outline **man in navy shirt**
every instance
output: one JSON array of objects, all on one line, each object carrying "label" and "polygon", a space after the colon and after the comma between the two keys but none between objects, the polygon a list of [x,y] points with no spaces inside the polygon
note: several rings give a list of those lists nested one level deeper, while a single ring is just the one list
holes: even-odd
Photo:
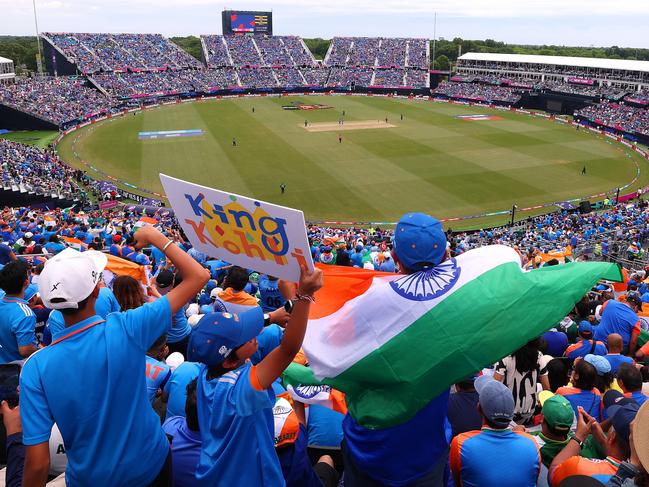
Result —
[{"label": "man in navy shirt", "polygon": [[20,378],[21,412],[23,423],[23,442],[27,446],[23,485],[42,487],[46,483],[50,460],[48,440],[55,421],[65,442],[68,459],[66,482],[68,486],[114,486],[118,485],[171,486],[171,464],[169,443],[146,396],[145,371],[145,352],[158,337],[169,330],[173,313],[198,292],[207,281],[208,272],[153,227],[147,226],[137,231],[136,246],[153,245],[163,250],[187,278],[163,298],[126,312],[109,314],[105,320],[95,314],[95,305],[99,292],[99,279],[107,261],[105,254],[93,251],[80,253],[68,248],[46,263],[39,280],[39,288],[44,304],[63,313],[66,327],[54,335],[52,344],[26,362]]}]

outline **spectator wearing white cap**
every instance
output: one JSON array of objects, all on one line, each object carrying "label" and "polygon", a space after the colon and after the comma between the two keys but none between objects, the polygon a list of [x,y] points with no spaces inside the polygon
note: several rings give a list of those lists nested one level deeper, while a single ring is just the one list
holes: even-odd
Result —
[{"label": "spectator wearing white cap", "polygon": [[94,487],[122,485],[168,485],[171,479],[169,444],[159,425],[159,418],[150,406],[146,395],[145,374],[145,353],[154,341],[170,328],[172,315],[202,288],[209,277],[202,267],[153,227],[147,226],[136,232],[137,247],[152,245],[162,250],[188,278],[163,298],[126,312],[109,314],[105,320],[95,314],[95,304],[99,291],[99,278],[107,262],[105,255],[92,251],[80,253],[68,248],[46,263],[39,282],[41,296],[46,306],[62,310],[66,328],[54,335],[52,344],[25,363],[20,381],[23,440],[27,447],[23,485],[39,487],[45,485],[50,460],[48,442],[53,423],[57,422],[67,450],[68,460],[66,475],[67,485],[90,485]]}]

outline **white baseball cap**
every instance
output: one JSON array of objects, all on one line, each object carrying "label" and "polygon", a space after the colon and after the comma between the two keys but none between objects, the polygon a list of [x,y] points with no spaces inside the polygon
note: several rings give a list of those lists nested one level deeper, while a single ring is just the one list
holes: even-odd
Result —
[{"label": "white baseball cap", "polygon": [[171,369],[173,371],[185,361],[185,359],[183,355],[179,352],[173,352],[166,358],[165,362]]},{"label": "white baseball cap", "polygon": [[98,283],[107,264],[106,254],[96,251],[79,252],[71,248],[67,248],[46,262],[38,283],[41,297],[46,307],[53,309],[78,309],[78,302],[82,301],[90,295]]}]

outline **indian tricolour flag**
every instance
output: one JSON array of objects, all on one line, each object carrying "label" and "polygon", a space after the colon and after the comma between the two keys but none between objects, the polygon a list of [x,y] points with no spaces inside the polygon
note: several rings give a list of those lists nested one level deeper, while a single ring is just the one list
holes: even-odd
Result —
[{"label": "indian tricolour flag", "polygon": [[432,269],[406,276],[324,265],[325,285],[317,294],[317,303],[313,306],[303,347],[311,367],[292,364],[285,374],[286,382],[296,384],[327,384],[345,393],[350,414],[362,425],[372,428],[386,427],[404,422],[452,384],[511,353],[531,339],[538,336],[561,320],[599,279],[620,280],[622,275],[617,265],[608,263],[572,263],[527,271],[522,270],[519,254],[509,247],[497,245],[471,250]]}]

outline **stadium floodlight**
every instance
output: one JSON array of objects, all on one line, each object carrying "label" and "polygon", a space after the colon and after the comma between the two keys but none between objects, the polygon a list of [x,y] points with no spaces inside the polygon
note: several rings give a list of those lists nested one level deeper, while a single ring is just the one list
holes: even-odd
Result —
[{"label": "stadium floodlight", "polygon": [[39,35],[39,31],[37,18],[36,1],[37,0],[33,0],[33,8],[35,25],[36,33],[36,38],[38,51],[37,66],[38,75],[42,75],[42,52],[40,40]]}]

